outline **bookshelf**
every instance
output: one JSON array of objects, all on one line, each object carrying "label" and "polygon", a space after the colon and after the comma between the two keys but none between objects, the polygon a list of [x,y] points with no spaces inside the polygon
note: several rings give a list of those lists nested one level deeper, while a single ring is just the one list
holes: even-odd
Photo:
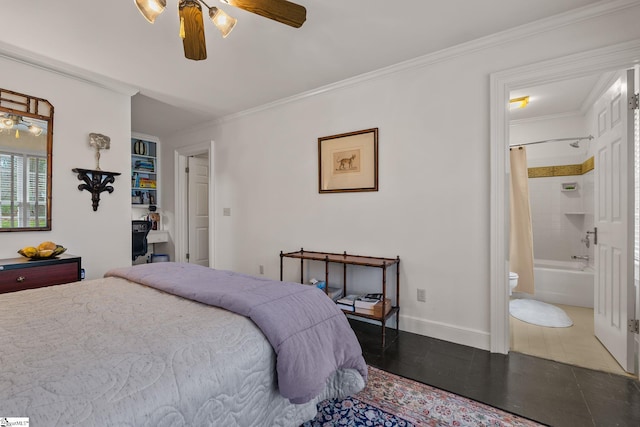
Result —
[{"label": "bookshelf", "polygon": [[[381,308],[375,311],[358,309],[354,311],[342,310],[346,314],[379,322],[381,326],[381,339],[382,347],[386,347],[386,322],[395,315],[396,325],[396,337],[398,336],[399,322],[400,300],[399,286],[400,282],[400,257],[389,258],[355,255],[345,252],[341,254],[335,253],[306,251],[302,248],[298,251],[285,253],[280,251],[280,280],[283,281],[284,258],[300,259],[301,271],[300,283],[304,283],[304,261],[316,261],[325,263],[325,293],[329,288],[329,263],[343,264],[343,295],[348,295],[347,274],[347,265],[353,265],[380,268],[382,273],[381,281],[382,295]],[[395,295],[387,295],[387,270],[395,266]],[[373,289],[369,292],[377,292],[377,289]]]},{"label": "bookshelf", "polygon": [[159,143],[155,138],[143,135],[139,135],[133,134],[131,140],[131,202],[134,207],[148,208],[149,205],[159,205]]}]

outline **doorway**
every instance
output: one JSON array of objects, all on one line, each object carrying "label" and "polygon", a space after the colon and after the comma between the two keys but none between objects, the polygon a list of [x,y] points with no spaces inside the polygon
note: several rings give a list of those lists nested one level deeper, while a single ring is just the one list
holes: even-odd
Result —
[{"label": "doorway", "polygon": [[187,258],[189,263],[196,264],[207,267],[209,266],[209,185],[210,177],[208,153],[187,157],[187,199],[187,217],[188,227]]},{"label": "doorway", "polygon": [[179,148],[174,152],[175,180],[176,231],[175,242],[175,257],[177,262],[188,262],[210,267],[215,267],[215,241],[214,214],[215,210],[214,187],[214,143],[212,142]]},{"label": "doorway", "polygon": [[[604,332],[597,338],[594,326],[594,265],[597,246],[594,242],[595,178],[594,155],[606,134],[598,128],[595,111],[601,112],[599,97],[626,76],[619,72],[596,75],[520,89],[511,92],[509,99],[529,99],[529,104],[524,106],[511,104],[510,113],[510,147],[517,146],[526,152],[530,209],[533,235],[534,273],[535,285],[530,293],[514,292],[509,303],[520,313],[532,318],[528,323],[509,315],[510,333],[510,350],[569,364],[624,375],[625,371],[600,341]],[[554,327],[550,327],[559,309],[568,317]],[[518,266],[511,263],[511,269],[519,274]],[[536,325],[537,321],[547,326]]]},{"label": "doorway", "polygon": [[[579,78],[595,73],[603,73],[623,69],[633,68],[634,64],[640,57],[640,41],[634,41],[575,55],[496,73],[491,75],[491,230],[491,351],[505,354],[509,352],[508,271],[508,223],[508,164],[506,156],[509,139],[509,120],[507,108],[509,95],[513,90],[562,80]],[[636,338],[634,345],[636,352],[640,352],[640,344]],[[634,304],[634,312],[632,316],[637,317],[637,304]],[[635,370],[638,371],[636,362]]]}]

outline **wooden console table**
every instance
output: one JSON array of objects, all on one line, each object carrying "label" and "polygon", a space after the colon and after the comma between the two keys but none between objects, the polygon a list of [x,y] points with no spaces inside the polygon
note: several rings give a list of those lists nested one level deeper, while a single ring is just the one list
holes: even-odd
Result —
[{"label": "wooden console table", "polygon": [[30,260],[24,257],[5,259],[0,260],[0,293],[10,292],[68,283],[81,280],[81,257],[64,254],[54,258],[38,260]]},{"label": "wooden console table", "polygon": [[[363,256],[344,253],[340,254],[335,253],[307,251],[300,249],[299,251],[284,253],[281,250],[280,257],[280,280],[283,281],[283,258],[289,258],[300,259],[301,267],[301,272],[300,283],[304,283],[304,260],[320,261],[325,263],[325,293],[328,293],[329,285],[329,263],[337,263],[343,265],[343,292],[344,296],[348,295],[347,290],[347,265],[353,265],[382,268],[382,310],[380,315],[376,315],[358,310],[352,311],[343,310],[344,313],[354,316],[377,321],[381,323],[381,337],[382,347],[385,347],[386,339],[386,323],[392,316],[396,315],[396,337],[398,336],[400,303],[399,304],[400,257],[392,258],[387,258],[367,256]],[[387,297],[386,287],[387,283],[387,268],[394,266],[396,275],[395,292],[395,306],[392,301],[389,308]]]}]

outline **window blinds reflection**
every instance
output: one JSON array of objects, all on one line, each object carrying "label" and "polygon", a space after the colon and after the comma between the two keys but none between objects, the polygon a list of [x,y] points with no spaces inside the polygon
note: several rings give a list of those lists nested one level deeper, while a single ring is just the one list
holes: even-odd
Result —
[{"label": "window blinds reflection", "polygon": [[27,154],[0,152],[0,228],[31,227],[45,227],[47,222],[46,214],[47,190],[47,161],[46,157]]}]

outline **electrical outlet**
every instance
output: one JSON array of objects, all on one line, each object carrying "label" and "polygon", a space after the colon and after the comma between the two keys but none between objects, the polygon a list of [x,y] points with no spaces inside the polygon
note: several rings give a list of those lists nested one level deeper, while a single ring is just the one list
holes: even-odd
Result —
[{"label": "electrical outlet", "polygon": [[260,275],[264,274],[264,267],[263,265],[259,265],[259,274],[262,274]]},{"label": "electrical outlet", "polygon": [[417,289],[417,300],[421,302],[426,302],[426,293],[425,289]]}]

